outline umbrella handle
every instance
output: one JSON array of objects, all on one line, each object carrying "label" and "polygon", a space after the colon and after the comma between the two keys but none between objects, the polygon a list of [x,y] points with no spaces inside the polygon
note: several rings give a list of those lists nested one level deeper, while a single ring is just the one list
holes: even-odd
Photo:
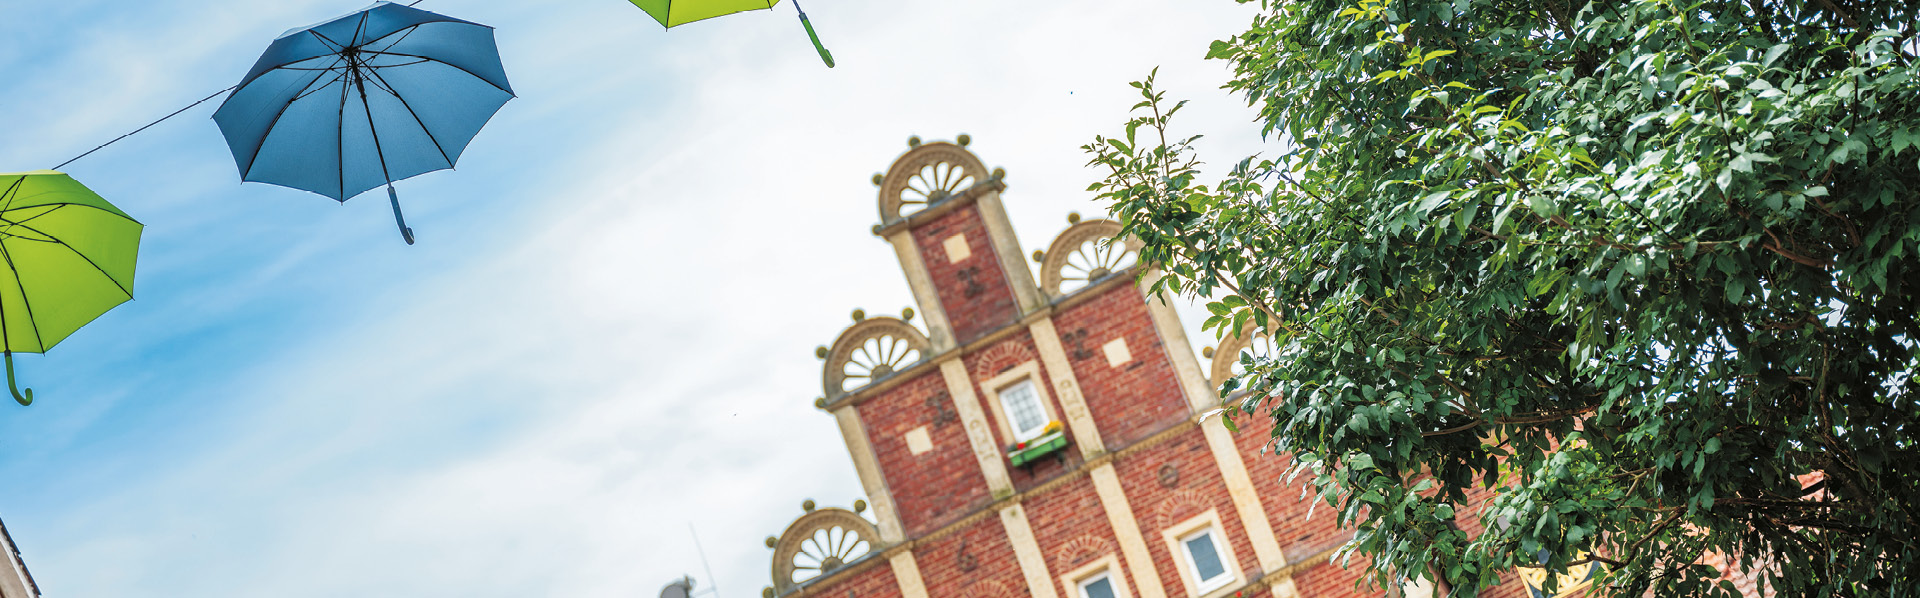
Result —
[{"label": "umbrella handle", "polygon": [[15,378],[14,368],[11,351],[5,351],[4,355],[5,367],[9,389],[18,403],[23,406],[29,406],[33,401],[33,392],[31,388],[24,389],[24,392],[18,388]]},{"label": "umbrella handle", "polygon": [[415,244],[415,239],[412,229],[405,224],[401,209],[397,199],[397,194],[390,183],[387,187],[390,197],[390,201],[397,224],[405,242],[409,245]]},{"label": "umbrella handle", "polygon": [[[800,12],[799,17],[813,45],[816,49],[823,62],[830,68],[835,67],[835,62],[830,52],[825,48],[804,12]],[[798,6],[796,2],[796,10]]]}]

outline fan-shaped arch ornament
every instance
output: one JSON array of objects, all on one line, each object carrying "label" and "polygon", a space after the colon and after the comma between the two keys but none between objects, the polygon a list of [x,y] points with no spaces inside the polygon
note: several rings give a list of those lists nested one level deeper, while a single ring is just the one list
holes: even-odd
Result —
[{"label": "fan-shaped arch ornament", "polygon": [[774,586],[781,593],[798,584],[826,574],[859,560],[878,549],[879,533],[875,526],[854,512],[836,508],[826,508],[809,512],[791,524],[776,543],[772,571]]},{"label": "fan-shaped arch ornament", "polygon": [[919,330],[902,320],[886,317],[878,317],[864,320],[846,329],[835,342],[828,355],[824,375],[824,388],[827,397],[836,397],[912,366],[930,355],[931,344]]},{"label": "fan-shaped arch ornament", "polygon": [[881,222],[888,223],[965,191],[973,185],[990,180],[990,174],[977,157],[959,145],[943,142],[932,142],[916,147],[897,159],[882,180],[879,202]]},{"label": "fan-shaped arch ornament", "polygon": [[1070,293],[1110,274],[1124,270],[1138,263],[1139,241],[1129,238],[1115,242],[1123,227],[1119,222],[1108,220],[1089,220],[1076,224],[1057,236],[1043,256],[1042,269],[1042,289],[1054,297]]}]

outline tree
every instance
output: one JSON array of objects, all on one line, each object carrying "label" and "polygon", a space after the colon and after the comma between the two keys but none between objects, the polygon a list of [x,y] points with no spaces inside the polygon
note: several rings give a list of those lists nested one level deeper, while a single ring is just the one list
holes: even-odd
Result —
[{"label": "tree", "polygon": [[1230,89],[1254,105],[1280,154],[1243,160],[1212,184],[1201,181],[1191,139],[1168,138],[1172,105],[1148,78],[1124,134],[1083,147],[1110,176],[1092,186],[1143,246],[1140,257],[1165,273],[1157,288],[1215,300],[1207,327],[1225,333],[1245,326],[1275,341],[1272,358],[1243,358],[1248,374],[1226,385],[1243,392],[1228,413],[1269,415],[1274,448],[1294,454],[1341,522],[1357,529],[1349,554],[1371,560],[1377,582],[1439,576],[1456,595],[1473,596],[1515,566],[1604,563],[1601,582],[1613,596],[1738,595],[1703,558],[1714,554],[1763,577],[1781,596],[1915,595],[1920,584],[1920,396],[1920,320],[1920,69],[1920,6],[1890,1],[1266,0],[1248,31],[1213,44],[1208,56],[1232,63]]}]

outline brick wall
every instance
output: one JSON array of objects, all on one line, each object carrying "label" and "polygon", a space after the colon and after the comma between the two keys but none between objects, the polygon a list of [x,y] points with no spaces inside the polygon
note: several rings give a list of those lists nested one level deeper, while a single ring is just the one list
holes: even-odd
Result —
[{"label": "brick wall", "polygon": [[[1187,417],[1189,410],[1165,347],[1149,315],[1142,292],[1133,285],[1118,285],[1099,292],[1099,296],[1054,314],[1054,324],[1096,424],[1108,448],[1126,447]],[[1116,367],[1110,365],[1102,347],[1116,339],[1123,339],[1133,360]]]},{"label": "brick wall", "polygon": [[1023,598],[1030,595],[998,514],[990,514],[951,534],[915,549],[915,556],[930,598]]},{"label": "brick wall", "polygon": [[1212,509],[1217,513],[1223,529],[1219,530],[1230,546],[1237,564],[1248,580],[1259,579],[1258,564],[1202,432],[1196,427],[1188,427],[1175,438],[1115,460],[1115,468],[1168,596],[1186,596],[1186,591],[1176,559],[1181,559],[1163,539],[1163,530]]},{"label": "brick wall", "polygon": [[1283,552],[1291,560],[1306,557],[1340,545],[1351,538],[1351,533],[1337,528],[1337,511],[1324,504],[1318,504],[1312,493],[1310,472],[1288,481],[1286,472],[1294,463],[1290,456],[1266,451],[1271,423],[1266,418],[1242,416],[1237,420],[1241,429],[1233,436]]},{"label": "brick wall", "polygon": [[[856,406],[907,533],[917,535],[933,531],[987,504],[992,499],[962,424],[952,412],[952,400],[938,368],[928,368],[925,373]],[[933,449],[914,456],[905,442],[907,432],[925,425]]]},{"label": "brick wall", "polygon": [[[956,341],[963,345],[1016,320],[1020,314],[1011,289],[992,246],[977,205],[968,205],[951,211],[913,229],[911,233],[932,278],[941,304],[954,330]],[[957,262],[951,261],[945,243],[955,235],[964,235],[970,256]]]},{"label": "brick wall", "polygon": [[[1023,503],[1037,542],[1055,579],[1104,556],[1120,558],[1119,545],[1093,484],[1089,478],[1081,477],[1039,496],[1028,499]],[[1135,587],[1136,583],[1130,576],[1126,581],[1129,587]],[[1071,588],[1063,588],[1063,595],[1071,596]]]},{"label": "brick wall", "polygon": [[[889,563],[881,562],[851,575],[837,575],[829,578],[830,583],[824,583],[816,587],[809,588],[811,595],[836,598],[850,595],[860,598],[900,598],[902,594],[897,580]],[[881,556],[876,554],[870,558],[884,560]]]},{"label": "brick wall", "polygon": [[[1066,431],[1072,446],[1023,467],[1013,467],[1003,448],[1014,442],[1002,429],[1001,422],[995,411],[993,390],[983,383],[1010,369],[1031,362],[1039,365],[1040,360],[1030,332],[1023,331],[963,357],[963,362],[975,386],[975,391],[994,437],[996,446],[1002,448],[1001,459],[1007,466],[1016,491],[1024,492],[1062,474],[1078,468],[1083,459],[1076,447],[1079,439],[1072,437],[1071,430]],[[1050,418],[1064,422],[1065,416],[1055,392],[1051,378],[1041,366],[1035,385],[1045,391]]]}]

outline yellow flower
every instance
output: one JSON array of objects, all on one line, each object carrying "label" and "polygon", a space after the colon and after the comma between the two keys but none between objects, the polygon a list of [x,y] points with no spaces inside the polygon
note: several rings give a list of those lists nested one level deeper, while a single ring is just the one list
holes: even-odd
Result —
[{"label": "yellow flower", "polygon": [[1057,420],[1051,420],[1043,429],[1043,433],[1051,433],[1060,431],[1063,427],[1061,422]]}]

